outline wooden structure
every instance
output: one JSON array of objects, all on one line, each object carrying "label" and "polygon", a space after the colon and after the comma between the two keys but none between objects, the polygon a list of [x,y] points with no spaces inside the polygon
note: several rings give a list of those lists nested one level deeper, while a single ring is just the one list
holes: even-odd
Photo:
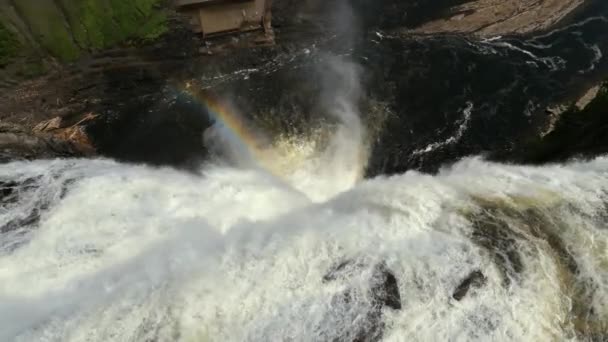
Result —
[{"label": "wooden structure", "polygon": [[202,34],[204,38],[225,34],[258,30],[263,30],[268,35],[272,35],[270,22],[271,18],[271,0],[176,0],[176,5],[179,11],[189,16],[193,31]]}]

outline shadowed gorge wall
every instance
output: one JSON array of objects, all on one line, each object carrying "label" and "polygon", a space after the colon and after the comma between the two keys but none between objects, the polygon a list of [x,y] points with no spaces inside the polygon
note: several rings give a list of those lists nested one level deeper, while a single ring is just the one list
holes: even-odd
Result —
[{"label": "shadowed gorge wall", "polygon": [[520,163],[534,163],[539,164],[558,161],[564,161],[574,157],[591,157],[608,152],[608,138],[605,133],[608,126],[608,81],[605,81],[594,99],[583,109],[579,109],[574,106],[562,113],[554,128],[544,137],[537,137],[529,141],[525,141],[517,145],[510,152],[494,154],[492,158],[499,161],[508,160]]}]

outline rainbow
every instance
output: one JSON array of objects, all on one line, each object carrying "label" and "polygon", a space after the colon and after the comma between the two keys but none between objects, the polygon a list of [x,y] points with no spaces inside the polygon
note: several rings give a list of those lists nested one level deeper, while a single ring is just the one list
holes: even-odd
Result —
[{"label": "rainbow", "polygon": [[230,107],[226,102],[221,100],[209,92],[203,91],[191,91],[189,86],[187,85],[182,89],[181,94],[186,95],[197,104],[205,108],[208,113],[215,122],[213,126],[221,132],[223,137],[226,137],[239,148],[246,152],[258,162],[262,152],[263,140],[260,134],[256,132],[246,120],[239,115],[237,111]]}]

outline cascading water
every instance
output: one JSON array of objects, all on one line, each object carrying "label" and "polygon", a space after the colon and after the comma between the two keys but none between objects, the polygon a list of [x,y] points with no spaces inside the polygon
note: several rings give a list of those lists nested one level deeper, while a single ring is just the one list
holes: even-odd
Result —
[{"label": "cascading water", "polygon": [[[384,340],[603,340],[608,332],[608,230],[606,226],[608,158],[599,158],[591,162],[533,168],[491,164],[478,159],[467,159],[433,177],[416,173],[362,181],[346,191],[318,202],[262,171],[211,167],[197,174],[96,160],[63,160],[10,163],[0,170],[0,179],[15,183],[3,189],[5,199],[0,218],[3,227],[0,268],[0,340],[5,341],[273,341],[282,340],[305,341],[354,340],[356,333],[374,330],[371,324],[382,325]],[[380,307],[380,319],[370,317],[377,294],[369,290],[377,264],[383,264],[396,280],[400,305]],[[30,215],[40,216],[19,228],[6,229],[8,223],[22,220]],[[340,264],[351,264],[336,279],[328,282],[328,275]],[[316,174],[300,175],[305,183],[315,184]]]},{"label": "cascading water", "polygon": [[[255,158],[241,158],[242,148],[230,148],[233,163],[209,164],[196,173],[118,163],[106,160],[46,160],[4,164],[0,169],[0,341],[489,341],[606,341],[608,329],[608,158],[540,167],[511,166],[489,163],[477,158],[465,159],[433,176],[412,172],[396,176],[361,180],[366,158],[365,134],[356,112],[357,86],[338,89],[327,105],[336,122],[334,135],[322,149],[305,139],[279,139],[268,147],[245,150]],[[338,84],[355,85],[356,73],[338,72]],[[236,143],[227,137],[221,144]]]}]

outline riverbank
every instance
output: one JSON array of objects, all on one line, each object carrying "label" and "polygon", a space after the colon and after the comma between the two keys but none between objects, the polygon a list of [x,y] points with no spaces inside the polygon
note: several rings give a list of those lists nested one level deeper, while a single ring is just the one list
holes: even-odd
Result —
[{"label": "riverbank", "polygon": [[[201,54],[202,42],[176,19],[167,20],[167,32],[147,44],[106,49],[54,69],[47,75],[6,87],[0,95],[1,121],[18,127],[23,133],[38,137],[42,133],[33,129],[44,122],[55,122],[42,134],[59,139],[72,139],[73,156],[81,156],[80,151],[131,162],[190,167],[206,159],[207,152],[201,137],[212,122],[208,108],[195,98],[208,93],[231,103],[232,108],[270,136],[289,135],[296,137],[327,124],[327,111],[319,100],[328,95],[317,84],[328,55],[340,55],[361,67],[360,87],[365,90],[356,101],[369,134],[371,154],[367,175],[398,173],[412,169],[430,172],[468,155],[486,154],[503,161],[522,162],[548,162],[581,154],[591,156],[598,152],[591,142],[576,149],[558,147],[564,151],[547,154],[543,157],[526,157],[527,145],[542,135],[546,143],[548,127],[571,131],[574,136],[585,136],[588,129],[602,129],[597,125],[567,125],[569,112],[564,115],[564,128],[560,128],[563,110],[556,112],[555,108],[570,108],[585,91],[608,77],[608,64],[603,52],[608,50],[608,44],[601,38],[608,25],[606,4],[579,7],[564,23],[551,24],[544,32],[520,33],[516,30],[501,38],[492,39],[461,33],[455,25],[452,32],[421,35],[412,28],[425,26],[410,16],[398,17],[404,9],[430,20],[451,15],[454,4],[447,2],[433,9],[416,7],[415,3],[385,1],[373,7],[355,1],[350,15],[361,30],[353,34],[331,25],[331,4],[311,1],[300,5],[283,2],[275,3],[276,46],[236,49],[212,55]],[[586,115],[600,118],[605,109],[601,105],[591,107]],[[81,134],[65,134],[66,129]]]}]

